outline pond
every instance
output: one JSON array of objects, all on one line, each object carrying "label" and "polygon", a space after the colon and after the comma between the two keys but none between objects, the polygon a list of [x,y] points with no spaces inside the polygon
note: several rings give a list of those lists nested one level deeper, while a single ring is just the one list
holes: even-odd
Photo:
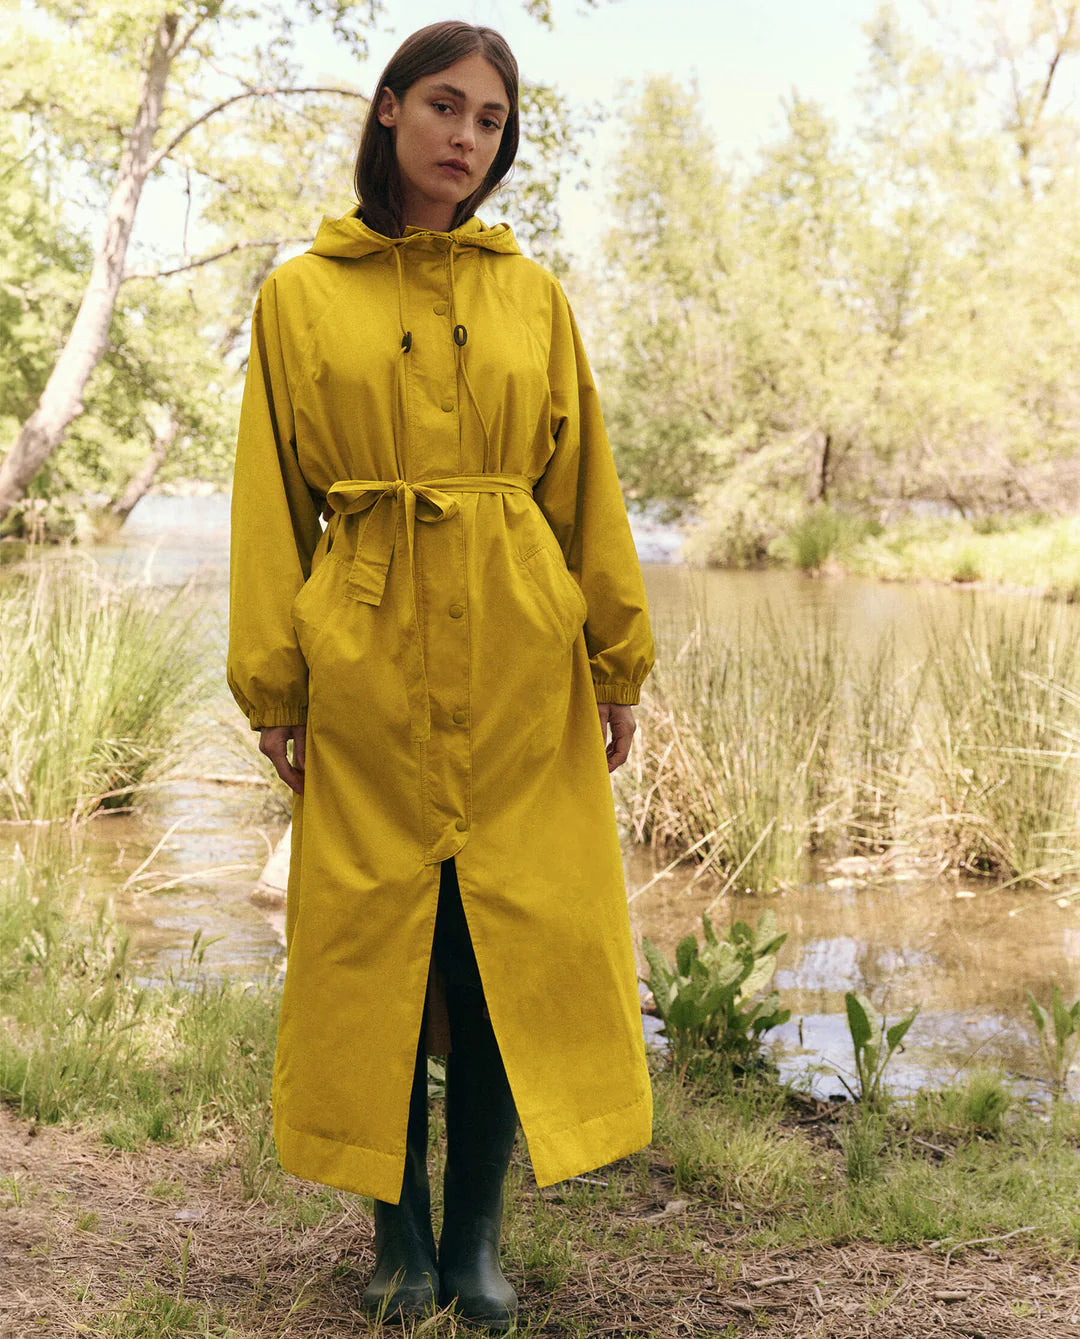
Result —
[{"label": "pond", "polygon": [[[991,891],[991,883],[967,882],[908,865],[875,877],[864,861],[809,865],[803,884],[772,897],[727,896],[712,915],[721,929],[735,918],[755,922],[763,907],[771,906],[788,938],[780,952],[776,984],[793,1019],[773,1035],[782,1073],[799,1076],[821,1094],[841,1090],[830,1068],[851,1063],[843,1000],[846,989],[864,990],[892,1019],[917,1002],[922,1010],[889,1077],[896,1092],[950,1079],[972,1061],[1000,1065],[1021,1080],[1041,1071],[1025,997],[1027,988],[1046,1001],[1057,983],[1070,1001],[1080,993],[1080,906],[1030,889]],[[251,887],[289,821],[284,797],[250,780],[265,777],[264,762],[224,683],[228,548],[228,496],[147,497],[135,508],[118,542],[92,550],[92,560],[127,576],[167,586],[190,580],[204,608],[203,634],[221,655],[222,694],[206,717],[206,750],[180,778],[158,788],[134,814],[103,817],[89,824],[79,843],[92,887],[113,892],[144,974],[154,976],[185,957],[197,932],[212,942],[204,959],[209,970],[254,974],[283,967],[280,919],[252,904]],[[811,578],[788,572],[749,573],[693,569],[679,562],[679,537],[674,530],[633,519],[654,624],[665,636],[687,625],[698,608],[721,634],[767,606],[793,628],[828,617],[855,650],[890,630],[918,656],[924,611],[959,617],[972,598],[1021,604],[1025,595],[978,595],[946,589]],[[701,913],[716,897],[721,884],[682,865],[650,884],[671,857],[628,844],[624,858],[636,944],[644,934],[670,955],[681,936],[701,930]]]}]

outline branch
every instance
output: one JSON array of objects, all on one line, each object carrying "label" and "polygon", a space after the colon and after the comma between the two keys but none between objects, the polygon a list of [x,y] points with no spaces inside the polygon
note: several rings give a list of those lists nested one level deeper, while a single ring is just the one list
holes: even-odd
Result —
[{"label": "branch", "polygon": [[168,269],[152,270],[130,270],[121,277],[121,283],[136,279],[159,279],[204,266],[242,250],[264,247],[278,247],[311,241],[311,236],[292,238],[273,238],[240,242],[220,251]]},{"label": "branch", "polygon": [[1058,39],[1057,46],[1050,60],[1045,80],[1037,101],[1037,105],[1033,118],[1033,125],[1038,123],[1047,103],[1056,71],[1062,57],[1067,50],[1071,38],[1073,25],[1076,18],[1076,8],[1074,5],[1068,12],[1064,32],[1059,34],[1055,30],[1055,35]]},{"label": "branch", "polygon": [[152,156],[148,169],[148,173],[153,171],[187,136],[213,116],[241,100],[285,94],[336,94],[368,101],[367,96],[355,90],[331,86],[285,87],[271,87],[249,89],[215,104],[181,129],[170,142]]},{"label": "branch", "polygon": [[174,47],[172,55],[174,62],[187,47],[197,32],[203,25],[209,16],[207,11],[193,20],[187,31],[180,36]]}]

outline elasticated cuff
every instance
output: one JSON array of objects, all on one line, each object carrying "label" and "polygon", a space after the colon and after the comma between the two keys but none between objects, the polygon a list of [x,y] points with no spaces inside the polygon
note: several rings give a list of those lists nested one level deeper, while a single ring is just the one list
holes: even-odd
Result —
[{"label": "elasticated cuff", "polygon": [[259,709],[253,706],[249,711],[248,717],[252,730],[273,727],[306,725],[308,710],[307,705],[294,705],[284,704],[276,707]]},{"label": "elasticated cuff", "polygon": [[640,700],[641,684],[613,682],[601,682],[593,680],[593,685],[597,702],[606,702],[631,705],[637,704]]}]

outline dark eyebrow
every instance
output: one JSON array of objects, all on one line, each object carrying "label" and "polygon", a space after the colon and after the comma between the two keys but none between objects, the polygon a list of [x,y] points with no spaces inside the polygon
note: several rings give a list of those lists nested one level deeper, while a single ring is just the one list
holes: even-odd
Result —
[{"label": "dark eyebrow", "polygon": [[[464,91],[457,88],[446,83],[441,83],[434,86],[432,92],[445,92],[457,97],[463,101],[467,99]],[[488,102],[484,104],[484,109],[496,110],[504,113],[508,113],[509,109],[506,105],[500,102]]]}]

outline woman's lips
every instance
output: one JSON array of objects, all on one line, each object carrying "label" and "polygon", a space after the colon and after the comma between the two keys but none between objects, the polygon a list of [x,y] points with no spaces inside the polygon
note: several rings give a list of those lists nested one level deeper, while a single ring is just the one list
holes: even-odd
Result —
[{"label": "woman's lips", "polygon": [[459,178],[469,175],[468,170],[451,163],[442,163],[438,165],[440,169],[449,174]]}]

